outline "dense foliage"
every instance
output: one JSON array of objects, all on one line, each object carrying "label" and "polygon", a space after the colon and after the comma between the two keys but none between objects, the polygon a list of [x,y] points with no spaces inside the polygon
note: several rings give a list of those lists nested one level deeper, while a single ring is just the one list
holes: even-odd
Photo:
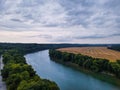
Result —
[{"label": "dense foliage", "polygon": [[9,51],[5,51],[3,55],[3,61],[4,65],[3,69],[1,73],[2,76],[4,81],[6,82],[7,86],[7,90],[59,90],[58,86],[55,84],[56,83],[45,79],[41,79],[36,73],[33,69],[32,66],[27,64],[25,59],[23,55],[16,50],[7,50]]},{"label": "dense foliage", "polygon": [[[87,44],[36,44],[12,43],[0,43],[0,55],[3,54],[3,57],[4,67],[2,71],[3,81],[4,79],[7,85],[8,90],[59,90],[59,89],[55,83],[45,79],[41,79],[35,72],[30,65],[27,65],[25,58],[24,59],[23,55],[34,52],[47,49],[51,49],[67,47],[74,47],[91,46],[111,46],[113,45],[100,44],[102,45],[91,44],[93,45]],[[67,62],[67,61],[78,64],[78,65],[87,69],[89,69],[95,72],[110,71],[108,72],[113,73],[118,77],[120,77],[120,63],[119,59],[117,62],[112,63],[107,60],[100,61],[102,60],[100,59],[94,59],[91,57],[81,55],[77,55],[70,53],[63,53],[56,51],[52,50],[54,51],[50,51],[50,56],[55,59],[59,59]],[[109,48],[112,49],[114,48]],[[116,50],[115,48],[114,50]],[[117,49],[118,51],[118,48]]]},{"label": "dense foliage", "polygon": [[64,62],[71,62],[76,64],[83,68],[88,69],[95,72],[102,72],[111,73],[115,75],[119,78],[120,78],[120,60],[118,60],[115,62],[109,62],[109,60],[105,59],[95,58],[88,56],[79,54],[75,54],[71,53],[63,52],[57,50],[51,49],[50,51],[49,49],[49,54],[52,60],[62,60]]},{"label": "dense foliage", "polygon": [[120,44],[113,44],[115,45],[110,45],[109,44],[108,49],[112,49],[115,50],[120,51]]},{"label": "dense foliage", "polygon": [[83,47],[88,46],[108,46],[105,44],[100,44],[102,45],[98,44],[91,44],[93,45],[87,44],[39,44],[31,43],[33,44],[29,43],[0,43],[0,52],[3,52],[5,50],[15,49],[19,50],[19,52],[23,53],[21,54],[26,54],[36,52],[41,50],[50,49],[60,48],[67,47],[82,47],[85,46]]}]

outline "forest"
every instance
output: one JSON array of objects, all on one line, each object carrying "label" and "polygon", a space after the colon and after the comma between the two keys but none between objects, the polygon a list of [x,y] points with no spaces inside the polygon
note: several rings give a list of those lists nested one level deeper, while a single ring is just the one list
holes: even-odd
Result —
[{"label": "forest", "polygon": [[50,49],[52,50],[49,50],[49,54],[52,60],[62,60],[64,62],[69,62],[77,64],[78,66],[92,71],[98,73],[104,73],[102,72],[110,73],[114,75],[118,78],[120,79],[120,60],[118,60],[115,62],[111,62],[108,60],[107,59],[95,58],[88,56],[79,54],[75,54],[66,52],[62,52],[54,49]]},{"label": "forest", "polygon": [[109,49],[120,51],[120,44],[111,44],[113,45],[109,45],[108,48]]},{"label": "forest", "polygon": [[51,49],[49,53],[51,58],[58,59],[62,60],[66,62],[70,61],[70,62],[78,64],[81,67],[83,67],[94,72],[102,72],[104,71],[109,72],[115,74],[119,79],[120,77],[120,60],[119,60],[116,62],[110,62],[107,60],[99,59],[86,56],[81,55],[77,55],[70,53],[62,53],[58,51],[54,50],[54,49],[58,48],[69,47],[74,47],[91,46],[109,46],[107,45],[100,45],[78,44],[34,44],[36,43],[32,44],[28,43],[29,44],[23,43],[0,43],[0,55],[2,55],[3,59],[4,66],[2,71],[1,72],[3,79],[6,83],[7,87],[8,90],[59,90],[59,88],[56,83],[49,80],[40,78],[33,69],[32,66],[31,66],[26,63],[26,58],[25,60],[24,55],[35,52],[47,49]]},{"label": "forest", "polygon": [[18,52],[15,48],[15,50],[8,50],[4,52],[2,56],[3,56],[3,60],[4,66],[3,71],[2,69],[1,74],[3,78],[3,79],[6,83],[7,87],[7,90],[59,90],[59,88],[55,82],[50,81],[46,79],[41,79],[36,73],[33,69],[32,66],[27,64],[25,59],[23,55],[19,53],[19,50]]},{"label": "forest", "polygon": [[27,54],[43,50],[48,49],[55,48],[66,47],[81,46],[83,45],[75,44],[39,44],[31,43],[33,44],[27,43],[29,44],[23,43],[0,43],[0,56],[1,54],[3,58],[3,62],[4,66],[2,71],[1,72],[3,79],[6,83],[7,87],[7,90],[59,90],[59,88],[56,83],[46,79],[41,79],[36,73],[33,69],[32,66],[28,65],[25,60],[24,55]]},{"label": "forest", "polygon": [[85,46],[83,47],[88,46],[109,46],[106,44],[43,44],[29,43],[0,43],[0,53],[1,55],[4,50],[16,49],[23,54],[26,54],[35,52],[47,49],[64,48],[62,47],[81,47]]}]

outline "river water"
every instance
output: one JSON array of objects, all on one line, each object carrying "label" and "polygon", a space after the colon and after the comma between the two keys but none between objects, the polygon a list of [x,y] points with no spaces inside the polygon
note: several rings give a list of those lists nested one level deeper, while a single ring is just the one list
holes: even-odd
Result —
[{"label": "river water", "polygon": [[32,65],[32,66],[37,73],[41,78],[49,79],[50,80],[55,81],[60,88],[62,90],[120,90],[120,88],[117,87],[102,81],[94,78],[89,75],[87,75],[69,67],[63,65],[55,62],[51,60],[50,59],[49,55],[48,50],[44,50],[44,51],[37,52],[35,53],[29,54],[25,56],[28,64]]},{"label": "river water", "polygon": [[5,81],[4,83],[2,80],[1,71],[3,68],[2,56],[0,56],[0,90],[7,90],[6,87]]}]

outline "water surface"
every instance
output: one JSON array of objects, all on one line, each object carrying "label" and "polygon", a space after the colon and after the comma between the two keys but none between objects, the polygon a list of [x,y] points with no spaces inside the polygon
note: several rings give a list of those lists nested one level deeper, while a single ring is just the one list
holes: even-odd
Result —
[{"label": "water surface", "polygon": [[97,79],[83,73],[71,68],[55,62],[51,60],[50,59],[48,52],[48,50],[43,50],[45,51],[36,52],[38,53],[29,54],[25,56],[28,64],[32,65],[32,66],[39,76],[42,78],[48,79],[56,82],[60,88],[62,90],[120,90],[120,88],[117,87],[110,84]]}]

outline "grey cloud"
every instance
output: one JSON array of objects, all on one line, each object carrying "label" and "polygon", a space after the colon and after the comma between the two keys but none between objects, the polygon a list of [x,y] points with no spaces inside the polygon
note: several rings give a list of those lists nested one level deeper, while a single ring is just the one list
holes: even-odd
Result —
[{"label": "grey cloud", "polygon": [[54,39],[50,41],[55,42],[72,42],[73,40],[69,38],[65,37],[56,37],[58,38],[54,38]]},{"label": "grey cloud", "polygon": [[14,18],[10,20],[17,22],[22,22],[22,20],[18,19],[14,19]]},{"label": "grey cloud", "polygon": [[[11,7],[9,6],[11,5],[6,6],[5,2],[9,1],[7,0],[3,1],[3,0],[1,2],[1,7],[4,11],[5,12],[11,12],[12,15],[16,15],[17,14],[21,15],[21,17],[25,20],[33,20],[34,22],[43,24],[43,26],[50,26],[54,27],[58,26],[62,27],[67,26],[82,25],[85,29],[88,25],[89,27],[92,23],[92,26],[96,27],[101,26],[102,28],[102,24],[109,22],[108,20],[108,16],[110,21],[111,21],[114,19],[119,19],[116,14],[118,13],[118,6],[120,9],[119,3],[118,5],[119,1],[117,0],[102,0],[98,1],[94,0],[57,0],[53,2],[52,0],[51,1],[47,0],[18,0],[19,2],[20,3],[15,2],[13,2],[18,4],[14,5],[13,6],[15,7]],[[115,6],[116,7],[117,7],[114,13],[112,12]],[[90,20],[87,20],[90,18],[94,16],[95,15],[97,16],[95,17]],[[103,13],[106,12],[105,16],[100,14]],[[61,16],[65,11],[65,16],[64,14],[62,18]],[[46,10],[44,10],[40,9],[42,8]],[[8,6],[10,7],[10,9],[9,10]],[[53,6],[50,4],[54,4]],[[111,17],[116,16],[113,18]],[[110,8],[110,9],[108,8],[109,6]],[[8,8],[7,10],[5,9]],[[49,10],[51,11],[48,11]],[[59,17],[61,18],[58,18]]]},{"label": "grey cloud", "polygon": [[36,35],[26,36],[30,38],[31,37],[35,37],[48,39],[52,39],[52,35],[43,34],[45,35],[43,35],[39,34],[41,35]]},{"label": "grey cloud", "polygon": [[96,35],[84,36],[79,36],[73,37],[76,39],[96,39],[103,38],[107,38],[116,36],[120,36],[119,32],[118,34],[105,35]]},{"label": "grey cloud", "polygon": [[5,2],[7,1],[5,0],[0,0],[0,11],[3,11]]},{"label": "grey cloud", "polygon": [[[54,41],[63,42],[68,41],[68,42],[80,39],[92,39],[107,38],[111,37],[120,36],[118,33],[120,32],[120,11],[119,13],[120,5],[120,0],[18,0],[14,1],[10,0],[0,0],[0,19],[1,17],[0,24],[0,29],[5,28],[13,29],[17,31],[17,30],[24,29],[25,31],[29,30],[28,31],[32,30],[33,32],[37,27],[37,30],[41,30],[41,28],[45,27],[48,32],[53,28],[57,30],[54,32],[58,32],[58,29],[62,31],[61,32],[64,30],[68,32],[72,38],[68,37],[65,37],[65,35],[63,35],[60,37],[56,35],[55,36],[55,37],[47,35],[40,35],[32,36],[31,34],[31,39],[32,37],[47,38],[45,39],[50,38]],[[81,34],[83,31],[85,35],[81,36]],[[73,32],[75,32],[74,33],[70,33]],[[100,32],[100,34],[97,33]],[[78,31],[76,32],[73,31]],[[105,31],[105,35],[104,33]]]}]

